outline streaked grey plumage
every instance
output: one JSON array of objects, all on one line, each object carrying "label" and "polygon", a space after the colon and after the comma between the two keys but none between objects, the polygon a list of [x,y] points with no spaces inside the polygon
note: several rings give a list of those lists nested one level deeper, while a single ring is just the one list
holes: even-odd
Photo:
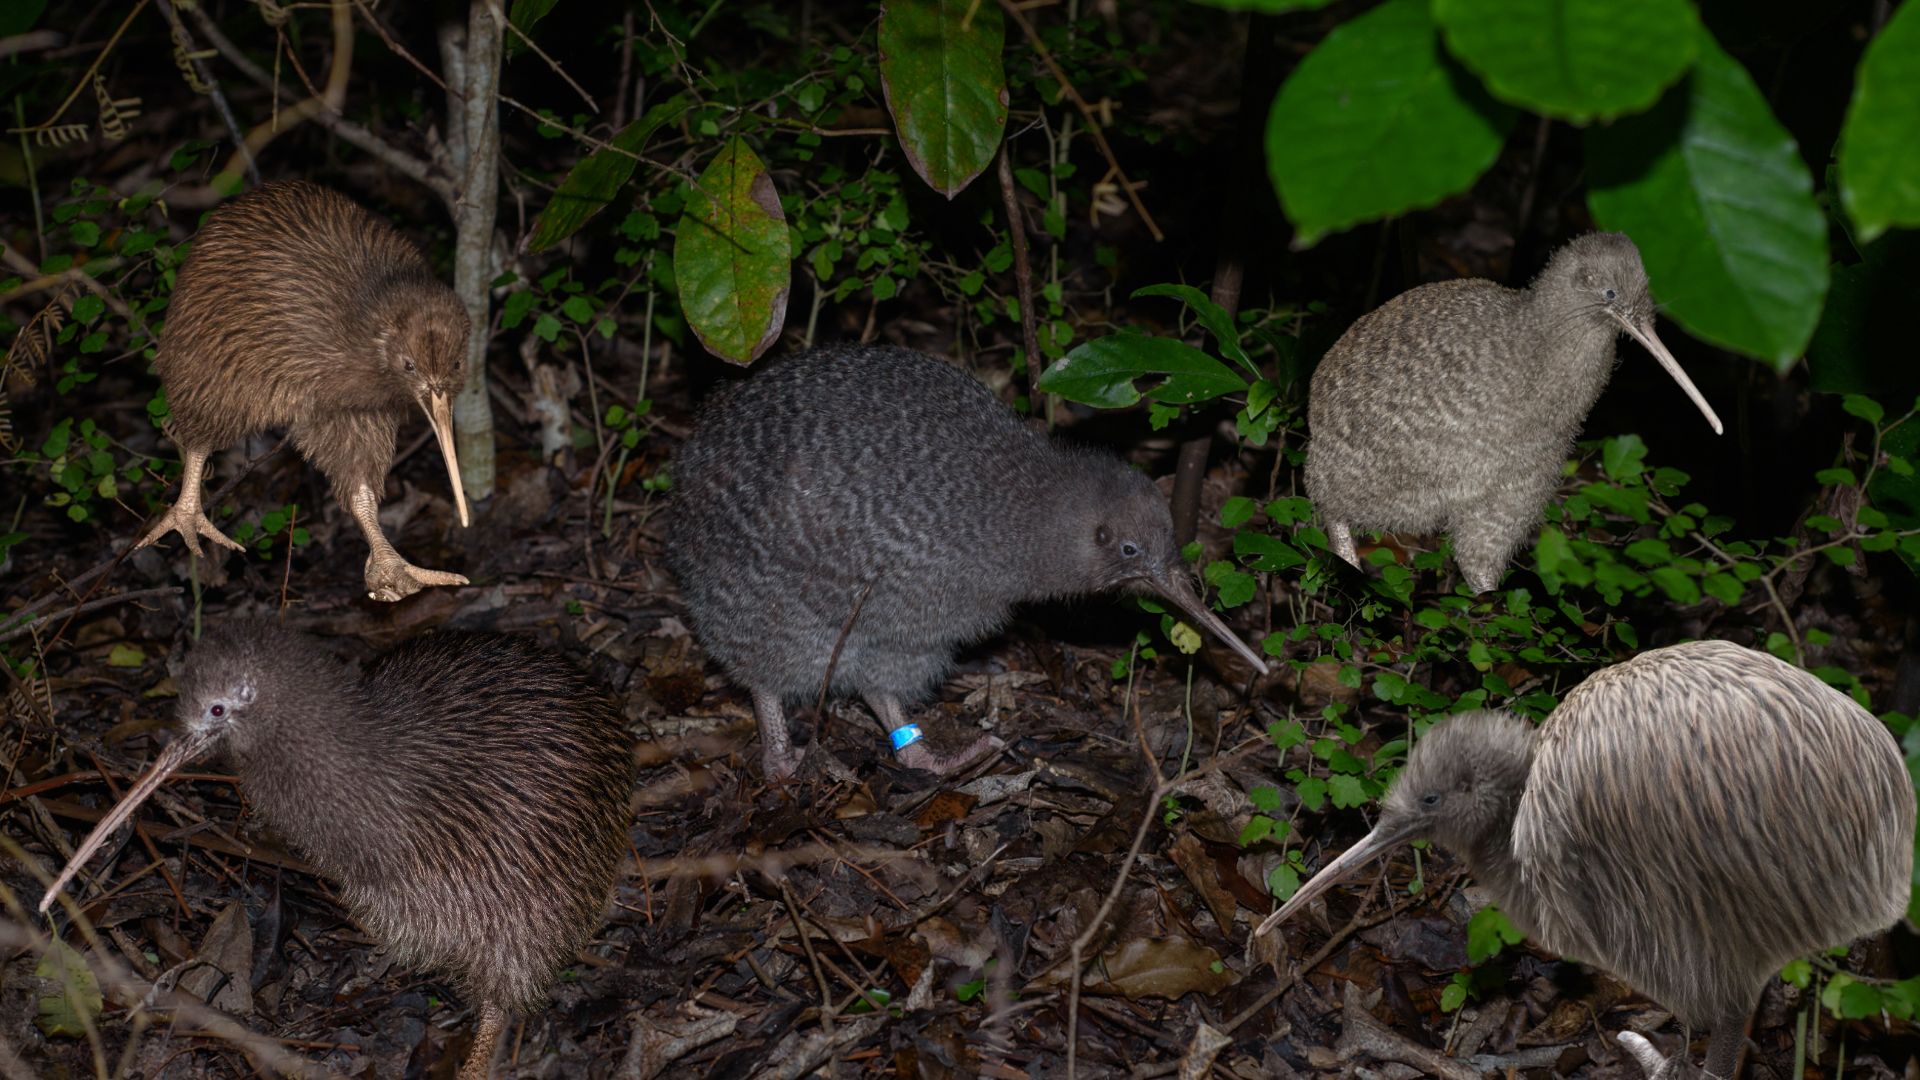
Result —
[{"label": "streaked grey plumage", "polygon": [[[907,724],[903,705],[930,690],[949,671],[955,647],[995,631],[1016,603],[1107,590],[1153,591],[1265,670],[1264,664],[1198,601],[1175,544],[1167,505],[1149,479],[1113,457],[1059,446],[1029,429],[979,383],[947,362],[893,347],[827,347],[792,357],[723,392],[705,408],[675,462],[666,554],[704,649],[753,694],[769,777],[789,775],[797,765],[784,720],[785,705],[817,696],[843,629],[857,610],[834,670],[832,693],[862,696],[891,733]],[[906,764],[944,772],[966,766],[994,748],[984,737],[958,756],[942,757],[917,741],[900,753]]]},{"label": "streaked grey plumage", "polygon": [[380,530],[377,511],[400,425],[414,407],[424,410],[439,439],[462,525],[469,520],[452,439],[450,400],[462,388],[470,328],[467,311],[409,240],[343,195],[303,180],[269,184],[238,197],[211,213],[179,272],[155,362],[168,396],[168,431],[183,455],[181,497],[136,546],[146,546],[177,530],[197,557],[200,537],[240,550],[201,510],[201,477],[208,455],[262,430],[284,428],[299,453],[329,477],[336,498],[360,526],[370,548],[364,579],[374,599],[396,601],[428,585],[467,584],[464,576],[414,567],[396,552]]},{"label": "streaked grey plumage", "polygon": [[1528,290],[1513,290],[1480,278],[1428,284],[1401,294],[1357,321],[1322,359],[1310,382],[1306,486],[1337,553],[1358,567],[1352,528],[1452,533],[1455,557],[1468,584],[1478,593],[1496,588],[1513,552],[1527,541],[1552,493],[1576,433],[1611,376],[1618,334],[1629,333],[1649,349],[1701,409],[1717,433],[1722,425],[1653,333],[1654,307],[1638,250],[1624,233],[1590,233],[1560,248]]},{"label": "streaked grey plumage", "polygon": [[[1704,641],[1653,650],[1597,673],[1572,690],[1537,732],[1526,721],[1501,713],[1469,713],[1445,720],[1415,744],[1371,834],[1328,866],[1262,926],[1264,932],[1369,858],[1403,841],[1426,837],[1460,856],[1513,922],[1544,948],[1605,967],[1692,1025],[1713,1028],[1706,1064],[1711,1075],[1732,1077],[1747,1019],[1765,982],[1789,961],[1884,929],[1905,916],[1911,885],[1915,823],[1915,789],[1894,740],[1879,721],[1847,696],[1772,655],[1724,642]],[[1642,1061],[1657,1054],[1628,1041]],[[1659,1071],[1678,1074],[1679,1059]]]},{"label": "streaked grey plumage", "polygon": [[260,817],[341,886],[341,895],[360,925],[409,964],[450,976],[480,1012],[480,1034],[460,1076],[484,1078],[507,1013],[536,1006],[560,968],[571,962],[601,923],[627,842],[633,758],[620,712],[605,692],[564,658],[523,638],[496,634],[439,633],[408,642],[378,658],[359,678],[311,639],[266,621],[236,620],[215,627],[190,654],[180,684],[178,714],[184,733],[82,845],[40,906],[45,910],[71,875],[172,771],[223,743]]}]

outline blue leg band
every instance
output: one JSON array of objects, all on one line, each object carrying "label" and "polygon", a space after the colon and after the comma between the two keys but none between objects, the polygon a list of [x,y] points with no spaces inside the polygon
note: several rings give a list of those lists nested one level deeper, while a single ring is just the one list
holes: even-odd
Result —
[{"label": "blue leg band", "polygon": [[893,749],[896,754],[908,746],[920,740],[923,736],[921,728],[916,724],[909,723],[890,732],[890,739]]}]

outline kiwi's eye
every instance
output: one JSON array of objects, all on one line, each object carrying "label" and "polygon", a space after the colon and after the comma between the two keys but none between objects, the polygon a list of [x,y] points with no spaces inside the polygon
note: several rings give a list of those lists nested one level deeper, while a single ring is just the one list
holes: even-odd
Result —
[{"label": "kiwi's eye", "polygon": [[1422,804],[1428,807],[1433,807],[1438,805],[1442,799],[1439,793],[1428,793],[1422,797]]},{"label": "kiwi's eye", "polygon": [[217,718],[223,717],[226,712],[226,707],[222,704],[215,703],[209,709],[209,713],[212,717]]},{"label": "kiwi's eye", "polygon": [[1098,545],[1105,546],[1111,542],[1111,534],[1109,529],[1104,524],[1097,527],[1095,538]]},{"label": "kiwi's eye", "polygon": [[1615,300],[1617,295],[1615,290],[1612,288],[1607,288],[1603,294],[1605,300],[1611,302]]},{"label": "kiwi's eye", "polygon": [[1128,558],[1133,558],[1138,556],[1140,552],[1139,546],[1132,542],[1123,542],[1120,549],[1122,556]]},{"label": "kiwi's eye", "polygon": [[405,371],[410,373],[415,370],[415,363],[411,357],[407,357],[403,359],[403,366]]}]

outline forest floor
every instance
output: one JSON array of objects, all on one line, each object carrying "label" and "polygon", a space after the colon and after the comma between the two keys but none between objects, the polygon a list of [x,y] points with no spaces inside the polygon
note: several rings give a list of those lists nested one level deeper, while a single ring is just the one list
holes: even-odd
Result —
[{"label": "forest floor", "polygon": [[[193,629],[239,615],[275,615],[357,657],[439,627],[528,633],[571,654],[618,693],[637,741],[632,853],[604,928],[554,986],[551,1004],[510,1027],[497,1076],[530,1077],[706,1075],[1064,1076],[1076,1028],[1074,1066],[1082,1076],[1242,1076],[1640,1076],[1613,1041],[1619,1030],[1645,1031],[1667,1050],[1682,1044],[1670,1016],[1610,978],[1521,948],[1456,1012],[1440,999],[1467,962],[1467,919],[1482,900],[1444,854],[1403,850],[1270,938],[1250,934],[1273,906],[1263,882],[1272,859],[1239,846],[1253,787],[1274,784],[1279,764],[1266,724],[1353,692],[1314,669],[1255,682],[1230,654],[1209,647],[1187,683],[1184,663],[1139,661],[1132,680],[1114,674],[1145,618],[1115,600],[1042,610],[971,652],[921,718],[937,745],[989,728],[1008,748],[970,775],[942,780],[896,767],[871,716],[851,705],[796,717],[813,739],[807,769],[791,784],[766,783],[748,699],[705,663],[660,557],[659,497],[627,482],[608,516],[591,449],[544,464],[507,426],[498,489],[467,531],[452,527],[444,473],[433,445],[412,440],[389,483],[387,525],[398,548],[419,565],[464,571],[475,583],[383,605],[364,598],[359,535],[297,455],[266,440],[221,455],[209,486],[240,507],[314,505],[310,545],[192,566],[176,538],[132,555],[36,539],[15,550],[60,551],[51,561],[6,569],[0,609],[78,613],[42,621],[27,635],[49,678],[14,687],[0,786],[0,826],[14,849],[4,864],[6,963],[0,971],[0,1075],[246,1077],[287,1056],[353,1077],[451,1077],[470,1037],[473,1014],[446,982],[390,962],[293,851],[262,830],[218,760],[169,785],[71,888],[88,925],[25,916],[79,838],[155,755]],[[84,952],[97,939],[114,969],[92,1032],[61,1025],[62,990],[48,933]],[[1756,1018],[1747,1077],[1793,1077],[1801,993],[1776,981]],[[1848,1076],[1914,1075],[1911,1039],[1827,1020],[1820,1034],[1843,1043]],[[693,389],[671,377],[630,471],[650,475],[686,432]],[[1361,834],[1360,814],[1296,815],[1311,870]],[[1231,461],[1209,476],[1203,522],[1241,482]],[[1075,952],[1091,962],[1076,1004],[1070,983]]]}]

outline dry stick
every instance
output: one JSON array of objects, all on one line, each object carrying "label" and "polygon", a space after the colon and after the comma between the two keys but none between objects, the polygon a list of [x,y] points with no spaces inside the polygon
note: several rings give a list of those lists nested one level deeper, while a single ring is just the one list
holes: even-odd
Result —
[{"label": "dry stick", "polygon": [[[345,103],[354,49],[352,14],[346,0],[331,0],[333,47],[327,82],[319,94],[303,100],[281,114],[255,126],[221,172],[223,177],[238,177],[243,165],[250,166],[254,157],[280,134],[315,116],[340,113]],[[214,182],[216,188],[223,187],[217,176]]]},{"label": "dry stick", "polygon": [[[1406,897],[1385,911],[1368,917],[1364,906],[1318,950],[1250,1005],[1220,1027],[1223,1032],[1231,1033],[1270,1005],[1294,986],[1304,974],[1313,970],[1323,963],[1354,934],[1395,918],[1417,904],[1436,900],[1435,895],[1424,892]],[[1457,872],[1437,898],[1443,900],[1457,883],[1460,876]],[[1365,895],[1370,899],[1373,893],[1370,888]]]},{"label": "dry stick", "polygon": [[195,76],[206,89],[207,96],[212,100],[238,151],[245,159],[247,173],[251,182],[257,186],[262,182],[256,161],[247,145],[235,115],[219,83],[203,60],[198,56],[196,43],[180,18],[171,0],[157,0],[159,9],[169,24],[181,57],[190,65]]},{"label": "dry stick", "polygon": [[830,986],[798,906],[787,882],[783,877],[779,884],[793,926],[812,968],[821,996],[820,1012],[822,1027],[831,1032],[834,1009]]},{"label": "dry stick", "polygon": [[596,100],[569,75],[560,64],[543,49],[527,34],[511,21],[496,2],[490,2],[489,6],[493,17],[498,20],[545,62],[570,87],[575,91],[596,115],[601,111]]},{"label": "dry stick", "polygon": [[[402,174],[426,186],[451,203],[456,194],[451,181],[428,162],[399,149],[364,127],[335,112],[319,111],[308,118],[340,138],[389,165]],[[277,92],[277,85],[272,75],[244,55],[214,24],[200,4],[185,10],[194,20],[203,36],[238,70],[251,81],[271,93]]]},{"label": "dry stick", "polygon": [[1118,180],[1120,185],[1155,241],[1164,241],[1164,235],[1142,201],[1110,146],[1092,109],[1052,56],[1027,18],[1021,7],[1012,0],[998,0],[1003,11],[1017,23],[1033,48],[1079,111],[1090,134]]},{"label": "dry stick", "polygon": [[165,586],[132,591],[90,601],[49,613],[42,617],[0,632],[0,645],[10,641],[52,620],[84,614],[121,603],[150,597],[179,595],[180,586]]},{"label": "dry stick", "polygon": [[59,119],[87,87],[91,85],[93,76],[146,4],[146,0],[137,0],[118,27],[77,82],[73,89],[49,118],[41,123],[31,127],[9,129],[9,134],[24,134],[44,132],[52,129]]},{"label": "dry stick", "polygon": [[816,707],[816,714],[824,724],[827,696],[844,646],[862,609],[877,581],[876,577],[869,579],[853,606],[841,629],[832,651],[823,679]]},{"label": "dry stick", "polygon": [[1021,209],[1009,160],[1009,141],[1003,140],[998,157],[997,171],[1008,228],[1020,305],[1022,334],[1030,383],[1030,409],[1038,415],[1044,411],[1044,398],[1039,384],[1043,367],[1038,339],[1032,275],[1024,215]]}]

